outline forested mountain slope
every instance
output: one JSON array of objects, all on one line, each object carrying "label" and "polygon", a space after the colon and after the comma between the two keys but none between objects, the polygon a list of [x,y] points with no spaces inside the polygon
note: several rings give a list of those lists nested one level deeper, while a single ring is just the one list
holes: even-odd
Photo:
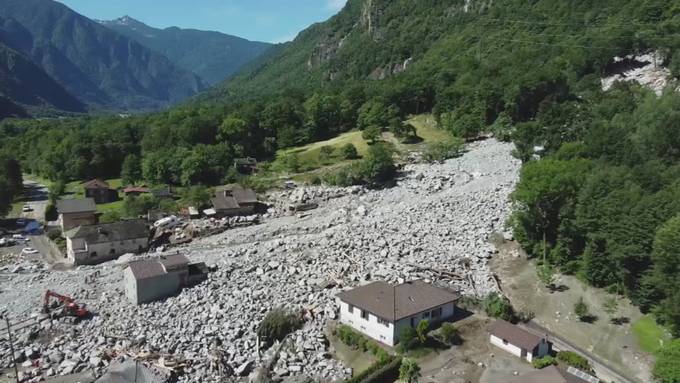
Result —
[{"label": "forested mountain slope", "polygon": [[[20,105],[41,109],[53,109],[71,112],[85,112],[85,106],[28,59],[21,54],[3,44],[2,30],[0,33],[0,93],[4,98]],[[7,113],[5,117],[17,114],[8,112],[11,107],[7,106]],[[18,113],[19,117],[25,113]]]},{"label": "forested mountain slope", "polygon": [[[276,150],[327,138],[354,128],[402,132],[406,115],[433,111],[441,128],[458,136],[471,138],[485,130],[516,142],[516,155],[525,162],[521,182],[514,196],[517,210],[512,222],[517,237],[531,256],[544,258],[563,272],[577,274],[589,282],[626,295],[680,335],[680,293],[673,285],[680,277],[679,240],[680,186],[680,99],[673,84],[661,97],[636,84],[619,84],[604,92],[601,81],[613,64],[614,57],[657,51],[675,79],[680,73],[680,6],[673,0],[535,0],[456,1],[446,0],[350,0],[339,14],[302,32],[294,42],[279,46],[218,89],[202,95],[199,101],[158,114],[127,119],[84,119],[55,122],[6,122],[0,126],[0,141],[17,148],[25,168],[53,179],[119,176],[121,169],[150,183],[211,184],[232,181],[232,159],[246,155],[268,160]],[[534,146],[544,146],[540,161],[534,155]]]},{"label": "forested mountain slope", "polygon": [[0,17],[4,18],[2,28],[4,43],[29,58],[45,72],[79,100],[97,109],[124,110],[145,110],[161,108],[188,98],[205,88],[203,82],[193,74],[177,67],[161,54],[154,52],[138,43],[76,13],[60,3],[50,0],[0,0]]},{"label": "forested mountain slope", "polygon": [[116,31],[165,56],[178,66],[197,75],[210,84],[216,84],[222,82],[246,64],[263,54],[272,44],[253,41],[217,32],[173,27],[161,29],[151,27],[128,16],[116,20],[99,22],[105,26]]}]

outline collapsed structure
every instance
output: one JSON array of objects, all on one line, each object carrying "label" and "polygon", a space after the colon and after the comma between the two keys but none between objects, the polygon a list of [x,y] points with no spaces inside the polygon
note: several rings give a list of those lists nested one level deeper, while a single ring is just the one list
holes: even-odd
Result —
[{"label": "collapsed structure", "polygon": [[132,262],[124,269],[124,286],[125,294],[132,303],[136,305],[162,299],[175,294],[185,287],[199,283],[207,278],[208,269],[205,263],[190,263],[186,256],[178,254],[168,256]]},{"label": "collapsed structure", "polygon": [[252,189],[243,187],[239,185],[228,185],[216,189],[214,197],[211,200],[214,210],[213,214],[219,217],[227,217],[241,215],[250,215],[255,213],[258,203],[257,195]]}]

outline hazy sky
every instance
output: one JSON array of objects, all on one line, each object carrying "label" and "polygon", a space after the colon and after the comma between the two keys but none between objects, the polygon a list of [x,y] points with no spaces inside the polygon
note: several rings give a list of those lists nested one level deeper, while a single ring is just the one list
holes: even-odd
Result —
[{"label": "hazy sky", "polygon": [[302,30],[313,23],[325,20],[340,10],[347,0],[58,0],[81,14],[94,19],[111,20],[127,15],[154,27],[162,28],[172,26],[218,31],[253,40],[272,42],[281,42],[291,40]]}]

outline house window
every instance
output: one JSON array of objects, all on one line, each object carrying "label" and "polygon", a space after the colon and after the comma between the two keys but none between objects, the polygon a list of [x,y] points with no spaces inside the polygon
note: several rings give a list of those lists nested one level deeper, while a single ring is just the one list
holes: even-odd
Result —
[{"label": "house window", "polygon": [[441,317],[442,313],[442,309],[441,307],[434,310],[432,310],[431,314],[432,318],[437,318]]},{"label": "house window", "polygon": [[385,327],[389,327],[389,322],[386,320],[382,318],[378,317],[377,318],[378,323],[384,325]]},{"label": "house window", "polygon": [[348,304],[348,311],[349,313],[353,313],[354,309],[354,306],[350,304]]},{"label": "house window", "polygon": [[508,343],[509,342],[505,339],[502,340],[502,341],[504,345],[507,345]]},{"label": "house window", "polygon": [[361,318],[367,320],[369,319],[369,315],[367,311],[363,310],[361,312]]},{"label": "house window", "polygon": [[97,255],[97,253],[96,252],[92,252],[90,255],[90,257],[96,257]]},{"label": "house window", "polygon": [[426,319],[430,317],[430,312],[424,312],[422,315],[423,319]]},{"label": "house window", "polygon": [[110,251],[110,254],[115,254],[116,251],[113,247]]}]

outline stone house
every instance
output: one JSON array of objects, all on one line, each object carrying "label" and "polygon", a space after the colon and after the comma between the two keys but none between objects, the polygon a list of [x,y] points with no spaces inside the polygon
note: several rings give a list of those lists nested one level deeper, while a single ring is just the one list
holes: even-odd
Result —
[{"label": "stone house", "polygon": [[193,285],[207,279],[208,269],[205,263],[190,263],[186,256],[179,254],[132,262],[123,270],[125,294],[132,303],[136,305],[150,302],[171,296],[179,292],[182,288]]},{"label": "stone house", "polygon": [[231,185],[222,187],[216,189],[214,197],[211,200],[213,207],[217,216],[223,217],[249,215],[254,214],[258,204],[257,195],[252,189],[244,188],[239,185]]},{"label": "stone house", "polygon": [[112,223],[94,225],[80,226],[70,230],[65,233],[68,260],[75,265],[96,264],[108,261],[127,253],[137,253],[147,250],[149,241],[149,230],[147,224],[142,220],[129,220]]},{"label": "stone house", "polygon": [[94,199],[96,204],[103,204],[118,201],[118,194],[117,190],[111,188],[108,183],[100,179],[94,179],[83,183],[83,187],[85,192],[85,197]]},{"label": "stone house", "polygon": [[529,362],[537,358],[541,358],[549,354],[551,350],[551,345],[546,338],[537,336],[517,326],[502,320],[498,320],[489,327],[490,339],[490,343],[508,352]]},{"label": "stone house", "polygon": [[455,304],[459,297],[458,295],[420,280],[417,280],[394,286],[381,281],[375,282],[339,293],[337,298],[340,309],[340,323],[350,326],[356,330],[386,345],[393,346],[398,343],[400,334],[403,329],[409,327],[415,328],[422,320],[428,320],[432,325],[436,325],[454,316],[455,310]]},{"label": "stone house", "polygon": [[94,199],[90,198],[86,198],[82,199],[64,199],[57,201],[57,209],[59,216],[58,220],[62,233],[75,227],[83,225],[92,225],[97,223],[96,208]]}]

